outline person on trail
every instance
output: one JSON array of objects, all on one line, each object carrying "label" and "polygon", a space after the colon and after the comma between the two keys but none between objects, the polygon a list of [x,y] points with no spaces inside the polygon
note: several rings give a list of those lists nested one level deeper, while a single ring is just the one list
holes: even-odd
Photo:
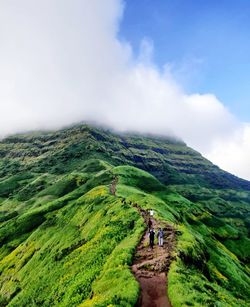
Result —
[{"label": "person on trail", "polygon": [[155,234],[154,229],[150,229],[149,234],[149,242],[151,249],[153,249],[154,243],[154,238]]},{"label": "person on trail", "polygon": [[148,224],[148,229],[150,232],[150,230],[152,226],[152,221],[149,217]]},{"label": "person on trail", "polygon": [[163,247],[163,240],[164,234],[162,228],[159,228],[157,235],[158,239],[158,245],[162,247]]}]

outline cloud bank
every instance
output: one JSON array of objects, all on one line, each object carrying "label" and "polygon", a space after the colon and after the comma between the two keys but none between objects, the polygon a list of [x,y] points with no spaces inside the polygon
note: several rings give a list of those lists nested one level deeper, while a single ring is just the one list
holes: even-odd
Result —
[{"label": "cloud bank", "polygon": [[250,124],[239,122],[213,94],[186,94],[176,81],[168,66],[160,70],[152,62],[153,43],[146,39],[142,39],[140,55],[136,57],[130,44],[118,38],[119,26],[125,4],[119,0],[75,0],[71,1],[61,0],[45,0],[41,1],[23,0],[2,0],[0,6],[0,135],[4,136],[11,133],[35,129],[54,128],[84,120],[92,120],[109,125],[118,130],[125,130],[176,135],[221,167],[237,175],[250,179],[250,170],[248,158],[250,154]]}]

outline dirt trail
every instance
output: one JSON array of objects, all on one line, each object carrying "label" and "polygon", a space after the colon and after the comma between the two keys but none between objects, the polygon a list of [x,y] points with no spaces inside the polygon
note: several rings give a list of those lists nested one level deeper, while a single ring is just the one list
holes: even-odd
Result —
[{"label": "dirt trail", "polygon": [[[140,243],[137,248],[132,266],[132,270],[136,278],[140,285],[141,293],[137,306],[148,307],[169,307],[171,304],[167,295],[167,274],[171,260],[171,253],[175,244],[175,230],[171,225],[158,221],[151,217],[152,225],[157,235],[159,227],[162,227],[164,234],[164,242],[163,247],[158,246],[157,238],[155,235],[155,244],[153,250],[149,247],[148,229],[145,233]],[[146,223],[148,223],[148,213],[136,206]]]},{"label": "dirt trail", "polygon": [[116,194],[116,188],[118,181],[118,176],[114,176],[114,177],[111,183],[110,188],[110,193],[115,196]]}]

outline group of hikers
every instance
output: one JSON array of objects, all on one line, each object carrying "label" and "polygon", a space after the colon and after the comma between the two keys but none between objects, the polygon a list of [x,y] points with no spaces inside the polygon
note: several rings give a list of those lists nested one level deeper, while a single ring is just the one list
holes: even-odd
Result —
[{"label": "group of hikers", "polygon": [[[152,250],[154,246],[155,233],[152,220],[154,214],[154,210],[151,209],[143,214],[145,219],[146,220],[148,225],[149,239],[149,244]],[[164,233],[162,228],[159,228],[157,234],[158,241],[158,245],[161,247],[163,247],[163,245]],[[122,200],[122,203],[126,203],[126,201],[124,197]],[[137,203],[133,205],[136,207],[138,207]],[[130,204],[132,204],[132,203],[130,200]]]},{"label": "group of hikers", "polygon": [[[154,246],[155,232],[153,226],[153,224],[151,219],[149,216],[148,223],[149,239],[149,244],[151,248],[152,250]],[[157,231],[158,245],[161,247],[163,247],[163,243],[164,233],[162,228],[159,228],[158,233]],[[153,216],[153,212],[151,209],[150,214],[152,216]]]}]

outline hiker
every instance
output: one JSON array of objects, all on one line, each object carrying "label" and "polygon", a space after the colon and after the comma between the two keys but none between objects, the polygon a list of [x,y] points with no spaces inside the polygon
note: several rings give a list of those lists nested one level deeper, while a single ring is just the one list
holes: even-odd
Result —
[{"label": "hiker", "polygon": [[150,230],[152,226],[152,221],[149,217],[148,224],[148,229],[150,232]]},{"label": "hiker", "polygon": [[151,249],[153,249],[154,243],[154,239],[155,233],[153,227],[151,230],[150,228],[149,235],[149,242]]},{"label": "hiker", "polygon": [[163,240],[164,234],[162,228],[159,228],[157,235],[158,239],[158,245],[162,247],[163,247]]}]

